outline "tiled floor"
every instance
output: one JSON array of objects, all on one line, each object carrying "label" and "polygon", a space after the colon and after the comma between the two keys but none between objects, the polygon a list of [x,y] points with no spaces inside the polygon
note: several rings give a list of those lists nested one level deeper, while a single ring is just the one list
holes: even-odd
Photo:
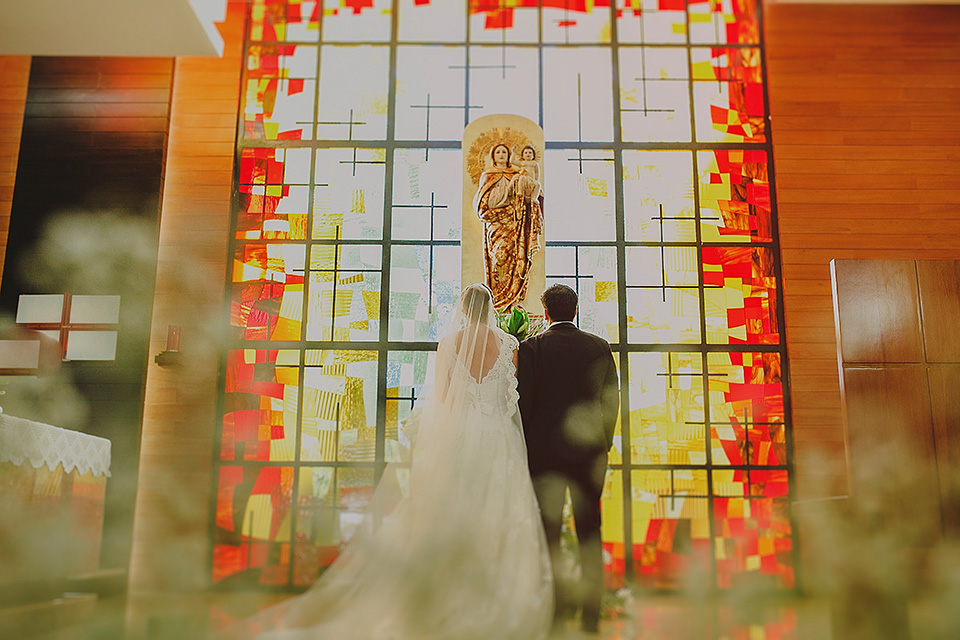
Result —
[{"label": "tiled floor", "polygon": [[[830,609],[826,603],[802,598],[793,598],[760,604],[718,600],[700,601],[673,596],[660,595],[634,599],[628,606],[629,615],[617,620],[603,620],[599,635],[588,635],[580,632],[575,621],[570,621],[566,629],[550,640],[833,640],[830,628]],[[276,600],[278,596],[255,596],[248,594],[199,594],[190,598],[141,598],[132,600],[129,605],[126,640],[186,640],[202,633],[201,629],[214,630],[247,615]]]},{"label": "tiled floor", "polygon": [[[665,596],[652,596],[635,599],[629,609],[630,615],[618,620],[607,620],[602,623],[600,637],[604,640],[831,640],[829,607],[824,603],[798,598],[763,604],[745,604],[718,600],[701,602],[685,598]],[[575,625],[569,625],[572,638],[578,638]]]},{"label": "tiled floor", "polygon": [[[889,621],[897,618],[882,607],[855,608],[847,611],[863,618],[848,632],[833,632],[833,617],[837,612],[826,600],[797,597],[756,600],[728,598],[693,599],[676,596],[653,595],[635,598],[626,608],[628,615],[616,620],[603,620],[598,636],[579,633],[576,621],[570,621],[566,629],[549,640],[940,640],[960,638],[960,602],[944,615],[944,602],[911,602],[901,608],[910,628],[892,629]],[[206,640],[211,633],[287,596],[243,593],[230,594],[199,592],[194,594],[106,598],[98,603],[95,616],[82,624],[48,635],[18,634],[18,640]]]}]

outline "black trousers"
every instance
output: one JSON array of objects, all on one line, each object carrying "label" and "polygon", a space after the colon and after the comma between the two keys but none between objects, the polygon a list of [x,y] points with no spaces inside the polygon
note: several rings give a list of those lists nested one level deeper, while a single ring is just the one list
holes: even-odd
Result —
[{"label": "black trousers", "polygon": [[[608,458],[604,455],[587,464],[557,466],[547,470],[537,470],[532,473],[533,484],[539,503],[553,568],[555,595],[555,621],[560,622],[567,611],[582,606],[582,623],[585,629],[595,628],[599,620],[603,587],[603,568],[601,534],[600,501]],[[562,514],[567,487],[570,491],[575,527],[578,539],[582,572],[579,584],[557,569],[562,566],[560,548]]]}]

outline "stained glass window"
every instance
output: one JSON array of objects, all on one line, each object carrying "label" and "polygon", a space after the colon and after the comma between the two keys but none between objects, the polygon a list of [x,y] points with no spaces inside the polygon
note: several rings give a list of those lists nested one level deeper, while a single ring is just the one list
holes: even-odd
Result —
[{"label": "stained glass window", "polygon": [[515,113],[537,122],[544,129],[543,177],[546,283],[566,283],[580,294],[578,325],[612,343],[621,379],[621,412],[602,497],[602,529],[608,586],[631,584],[666,590],[693,583],[722,590],[746,581],[793,586],[789,406],[771,149],[765,96],[760,4],[749,0],[250,0],[245,43],[230,290],[231,343],[224,356],[213,576],[215,583],[306,587],[330,564],[362,521],[361,514],[386,468],[404,492],[411,451],[403,423],[432,373],[438,331],[461,291],[462,134],[466,125],[488,114]]}]

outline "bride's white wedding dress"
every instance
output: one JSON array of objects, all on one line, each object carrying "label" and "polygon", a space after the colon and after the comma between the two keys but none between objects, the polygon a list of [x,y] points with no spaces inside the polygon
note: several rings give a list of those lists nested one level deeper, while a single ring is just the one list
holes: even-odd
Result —
[{"label": "bride's white wedding dress", "polygon": [[408,494],[388,517],[365,533],[357,534],[342,554],[310,590],[267,611],[248,622],[242,635],[271,640],[314,639],[347,640],[537,640],[548,636],[552,618],[553,592],[547,547],[529,473],[518,408],[514,358],[517,340],[488,323],[448,335],[439,345],[437,361],[437,388],[431,400],[418,403],[412,417],[417,423]]}]

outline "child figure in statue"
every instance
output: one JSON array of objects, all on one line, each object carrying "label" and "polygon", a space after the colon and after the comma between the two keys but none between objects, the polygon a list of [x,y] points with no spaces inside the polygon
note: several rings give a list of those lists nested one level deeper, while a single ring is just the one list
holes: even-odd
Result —
[{"label": "child figure in statue", "polygon": [[536,160],[536,150],[531,146],[526,144],[521,151],[521,159],[518,163],[521,169],[521,173],[538,182],[540,181],[540,170],[538,162]]}]

